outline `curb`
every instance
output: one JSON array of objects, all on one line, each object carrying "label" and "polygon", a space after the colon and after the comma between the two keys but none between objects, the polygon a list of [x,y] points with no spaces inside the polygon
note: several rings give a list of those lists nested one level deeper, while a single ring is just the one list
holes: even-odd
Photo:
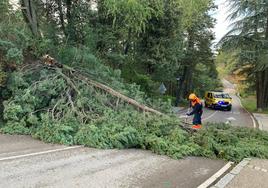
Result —
[{"label": "curb", "polygon": [[254,113],[251,114],[253,115],[255,120],[256,120],[258,124],[258,128],[261,130],[263,130],[263,126],[262,122],[258,119]]},{"label": "curb", "polygon": [[237,165],[227,174],[222,178],[213,186],[210,188],[224,188],[238,175],[241,171],[251,160],[251,158],[246,158],[244,159]]},{"label": "curb", "polygon": [[211,185],[219,178],[228,170],[232,167],[233,163],[234,162],[229,162],[217,172],[203,183],[196,188],[207,188]]}]

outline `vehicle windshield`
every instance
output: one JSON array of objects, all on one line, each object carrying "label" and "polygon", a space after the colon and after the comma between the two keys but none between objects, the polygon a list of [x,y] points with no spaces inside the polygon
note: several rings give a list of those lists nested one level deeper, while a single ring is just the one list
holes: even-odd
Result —
[{"label": "vehicle windshield", "polygon": [[214,97],[217,98],[224,98],[225,99],[230,98],[229,94],[214,94]]}]

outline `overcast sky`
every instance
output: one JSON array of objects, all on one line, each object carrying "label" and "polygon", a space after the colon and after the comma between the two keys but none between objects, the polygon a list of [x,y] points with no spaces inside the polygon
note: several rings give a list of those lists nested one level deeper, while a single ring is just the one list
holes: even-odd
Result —
[{"label": "overcast sky", "polygon": [[218,10],[212,15],[216,18],[217,22],[215,26],[214,30],[216,37],[215,43],[216,42],[218,42],[228,31],[229,30],[228,27],[230,24],[231,23],[227,20],[228,12],[228,8],[226,0],[215,0],[215,4],[218,5]]}]

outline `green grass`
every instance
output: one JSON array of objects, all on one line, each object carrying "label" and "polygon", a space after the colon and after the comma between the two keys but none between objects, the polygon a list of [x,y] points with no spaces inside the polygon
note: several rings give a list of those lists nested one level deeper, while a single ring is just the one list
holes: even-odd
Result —
[{"label": "green grass", "polygon": [[[248,111],[253,113],[258,112],[257,109],[256,101],[256,97],[254,96],[247,96],[249,97],[242,98],[242,103],[243,105]],[[262,112],[263,113],[268,114],[268,109],[267,109]]]}]

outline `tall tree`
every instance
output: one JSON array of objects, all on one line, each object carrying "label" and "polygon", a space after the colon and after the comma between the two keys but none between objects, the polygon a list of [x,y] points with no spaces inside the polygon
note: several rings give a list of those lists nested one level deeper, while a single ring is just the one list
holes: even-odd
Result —
[{"label": "tall tree", "polygon": [[233,29],[224,37],[220,43],[224,49],[232,50],[239,49],[238,56],[238,61],[241,66],[248,65],[252,66],[251,72],[255,73],[255,77],[257,100],[257,107],[260,112],[263,108],[268,108],[268,94],[267,96],[268,88],[268,31],[268,2],[264,0],[256,1],[234,0],[229,0],[230,5],[232,12],[230,15],[230,19],[234,21],[233,25]]}]

